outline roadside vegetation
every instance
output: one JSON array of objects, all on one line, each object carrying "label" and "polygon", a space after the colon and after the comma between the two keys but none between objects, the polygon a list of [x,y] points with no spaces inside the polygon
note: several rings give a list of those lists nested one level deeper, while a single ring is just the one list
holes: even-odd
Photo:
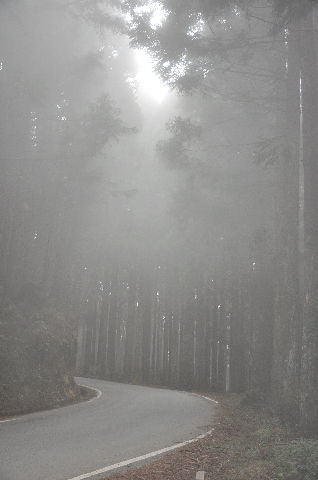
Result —
[{"label": "roadside vegetation", "polygon": [[318,476],[318,440],[311,438],[303,438],[296,428],[286,425],[267,407],[260,403],[253,403],[246,396],[236,395],[220,396],[219,421],[214,427],[213,433],[206,438],[181,449],[176,453],[133,471],[129,471],[113,476],[111,480],[174,480],[179,479],[186,480],[195,479],[197,471],[206,471],[206,480],[316,480]]},{"label": "roadside vegetation", "polygon": [[0,360],[1,364],[0,375],[0,416],[13,415],[55,407],[78,401],[82,398],[87,398],[87,394],[76,385],[72,376],[75,341],[70,325],[66,322],[64,316],[57,312],[53,307],[34,310],[28,310],[24,303],[18,305],[8,301],[0,306]]}]

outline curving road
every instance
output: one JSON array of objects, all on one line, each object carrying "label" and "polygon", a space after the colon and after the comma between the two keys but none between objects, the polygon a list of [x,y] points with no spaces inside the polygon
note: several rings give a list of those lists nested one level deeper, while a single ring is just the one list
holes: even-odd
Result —
[{"label": "curving road", "polygon": [[[93,400],[53,410],[25,415],[13,420],[0,423],[0,480],[79,480],[82,475],[99,470],[122,461],[143,455],[196,437],[206,431],[213,420],[213,404],[201,398],[188,393],[88,379],[78,379],[79,383],[98,389],[102,394]],[[96,473],[86,478],[99,478]]]}]

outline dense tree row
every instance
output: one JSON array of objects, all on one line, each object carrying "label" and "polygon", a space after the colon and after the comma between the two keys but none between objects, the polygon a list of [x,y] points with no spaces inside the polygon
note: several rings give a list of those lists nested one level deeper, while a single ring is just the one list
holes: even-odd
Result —
[{"label": "dense tree row", "polygon": [[[26,305],[53,305],[64,313],[78,333],[77,366],[78,373],[113,379],[216,391],[253,391],[271,398],[284,415],[300,423],[308,431],[318,431],[318,325],[317,302],[318,295],[317,134],[317,51],[315,1],[255,0],[246,1],[166,0],[159,1],[129,0],[63,2],[31,1],[13,7],[1,3],[1,145],[0,266],[1,296]],[[179,96],[170,92],[170,103],[160,109],[140,98],[137,106],[134,54],[128,47],[127,35],[133,48],[144,48],[154,57],[156,71]]]},{"label": "dense tree row", "polygon": [[[81,2],[81,8],[77,10],[71,5],[65,15],[61,13],[61,7],[50,2],[21,2],[13,10],[5,4],[1,6],[1,147],[1,289],[4,295],[17,296],[27,283],[40,286],[42,296],[55,298],[68,304],[66,287],[72,289],[77,280],[78,272],[69,270],[82,268],[70,260],[83,236],[82,224],[89,222],[92,205],[98,192],[108,186],[104,177],[108,158],[103,150],[106,144],[122,135],[131,134],[138,123],[138,111],[125,77],[129,72],[130,66],[116,61],[117,50],[125,49],[124,43],[116,42],[116,36],[108,30],[99,35],[95,25],[87,22],[85,5],[92,2]],[[130,107],[130,115],[134,115],[134,123],[130,122],[125,125],[116,102],[116,89],[118,97]],[[112,91],[113,98],[108,97],[108,91]]]},{"label": "dense tree row", "polygon": [[[204,2],[151,2],[139,1],[121,2],[128,13],[132,45],[146,48],[156,59],[158,73],[171,85],[184,92],[199,92],[205,96],[206,111],[200,102],[188,112],[208,133],[209,139],[201,138],[200,145],[210,153],[197,156],[197,145],[191,150],[191,142],[199,133],[197,127],[180,118],[169,124],[173,139],[159,143],[159,153],[169,167],[178,171],[183,181],[176,194],[173,208],[183,227],[191,223],[193,231],[183,231],[189,242],[184,259],[167,260],[165,288],[177,303],[166,308],[167,295],[162,293],[157,283],[154,265],[145,286],[140,279],[133,289],[135,298],[142,298],[135,331],[140,341],[133,348],[141,362],[134,370],[137,378],[173,384],[228,389],[256,389],[272,395],[282,412],[301,423],[306,430],[316,431],[318,422],[317,407],[317,305],[317,247],[318,243],[316,134],[317,122],[317,68],[314,14],[315,1],[302,2]],[[233,168],[224,162],[226,157],[235,158],[241,169],[234,188],[245,188],[244,163],[238,160],[238,153],[247,159],[252,149],[255,161],[271,170],[268,195],[264,197],[269,216],[260,208],[256,214],[264,229],[250,216],[247,229],[241,220],[246,204],[236,213],[241,196],[228,189]],[[223,164],[228,190],[223,190],[222,205],[216,204],[213,196],[223,184],[220,178]],[[209,232],[208,249],[202,248],[202,232],[207,232],[197,217],[213,225],[213,235]],[[130,348],[130,336],[120,335],[120,327],[105,345],[117,338],[121,339],[123,351]],[[263,184],[254,172],[258,193],[249,195],[250,204],[260,199]],[[231,228],[225,225],[228,219],[223,207],[231,194],[229,205],[233,212]],[[219,238],[225,239],[226,252],[214,248]],[[153,17],[160,7],[162,22],[154,24]],[[188,272],[186,266],[188,257],[198,274]],[[126,378],[119,364],[113,363],[114,371]],[[195,264],[195,249],[200,252],[202,263]],[[233,127],[230,116],[224,112],[238,113]],[[209,277],[216,283],[212,294],[209,288]],[[158,336],[157,303],[161,311]],[[161,351],[161,363],[152,356]],[[221,224],[225,234],[215,233]],[[145,311],[150,324],[144,325]],[[187,383],[182,375],[185,364]],[[224,122],[220,133],[218,121]],[[204,194],[208,184],[211,194]],[[120,314],[117,325],[122,325]]]},{"label": "dense tree row", "polygon": [[[79,394],[70,377],[74,371],[74,335],[76,331],[76,318],[80,300],[78,292],[79,277],[83,268],[81,252],[97,191],[107,189],[104,173],[108,165],[103,147],[118,137],[131,134],[138,123],[138,108],[125,77],[133,66],[117,60],[117,50],[128,51],[127,43],[116,41],[116,34],[108,28],[100,32],[97,23],[108,17],[91,2],[43,2],[35,1],[18,1],[14,5],[0,2],[0,145],[0,310],[1,366],[0,370],[1,412],[5,413],[56,405],[58,401]],[[129,108],[131,117],[121,118],[118,103],[119,98]]]}]

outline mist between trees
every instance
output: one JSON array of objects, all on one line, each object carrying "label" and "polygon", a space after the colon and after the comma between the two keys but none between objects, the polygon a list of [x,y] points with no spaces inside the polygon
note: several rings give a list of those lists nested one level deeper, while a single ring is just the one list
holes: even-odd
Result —
[{"label": "mist between trees", "polygon": [[[287,419],[299,423],[308,433],[318,433],[318,261],[317,40],[316,2],[307,0],[240,1],[172,0],[167,1],[23,0],[13,3],[0,1],[1,163],[1,237],[1,325],[5,327],[0,339],[17,353],[28,348],[32,334],[24,344],[25,324],[36,331],[39,345],[60,344],[42,372],[45,353],[29,363],[29,391],[36,380],[38,390],[48,388],[44,378],[69,385],[71,373],[124,381],[209,391],[250,391],[269,399]],[[143,48],[153,57],[156,72],[171,89],[160,106],[138,88],[138,70],[134,50]],[[7,348],[2,355],[3,392],[10,400],[11,376],[21,368],[16,356],[13,361]],[[38,330],[53,332],[43,338]]]}]

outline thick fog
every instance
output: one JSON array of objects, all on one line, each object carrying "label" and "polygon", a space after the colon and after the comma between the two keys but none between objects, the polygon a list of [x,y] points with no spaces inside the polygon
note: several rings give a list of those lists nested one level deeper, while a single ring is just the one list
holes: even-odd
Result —
[{"label": "thick fog", "polygon": [[[202,390],[275,392],[276,402],[286,403],[308,428],[308,413],[318,395],[314,358],[317,345],[318,232],[316,208],[317,62],[315,2],[283,2],[130,1],[4,0],[0,1],[0,170],[0,291],[4,344],[14,346],[2,352],[4,385],[13,374],[22,379],[27,375],[37,390],[52,388],[42,378],[53,376],[62,385],[75,374],[114,380]],[[25,356],[23,369],[17,352],[30,348],[43,353]],[[3,397],[10,400],[18,387],[6,386]]]}]

